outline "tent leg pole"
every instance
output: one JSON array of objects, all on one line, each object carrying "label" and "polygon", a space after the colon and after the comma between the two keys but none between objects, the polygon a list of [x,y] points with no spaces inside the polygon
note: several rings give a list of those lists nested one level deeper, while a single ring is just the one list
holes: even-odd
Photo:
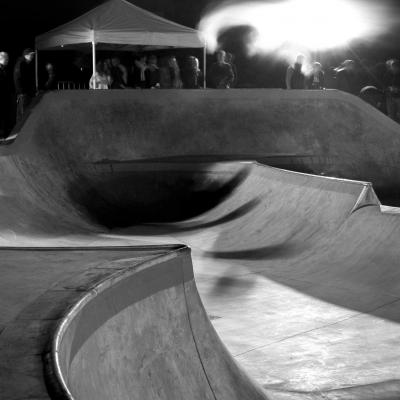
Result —
[{"label": "tent leg pole", "polygon": [[39,80],[38,63],[38,51],[39,50],[35,49],[35,78],[36,92],[40,91],[39,90]]},{"label": "tent leg pole", "polygon": [[95,41],[92,41],[92,60],[93,82],[94,82],[93,89],[96,89],[95,79],[96,69],[96,48]]},{"label": "tent leg pole", "polygon": [[203,49],[203,88],[206,89],[206,74],[207,68],[206,64],[207,48],[206,43]]}]

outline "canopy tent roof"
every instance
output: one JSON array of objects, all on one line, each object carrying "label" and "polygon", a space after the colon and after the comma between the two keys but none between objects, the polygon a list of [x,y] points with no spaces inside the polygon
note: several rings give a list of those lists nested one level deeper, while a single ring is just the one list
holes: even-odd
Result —
[{"label": "canopy tent roof", "polygon": [[104,3],[75,19],[44,34],[37,36],[35,41],[37,50],[53,50],[65,47],[72,48],[78,48],[85,44],[95,42],[99,49],[115,49],[124,50],[135,49],[139,46],[163,48],[173,47],[186,48],[200,48],[206,45],[200,37],[199,32],[191,28],[172,22],[136,6],[125,0],[109,0]]}]

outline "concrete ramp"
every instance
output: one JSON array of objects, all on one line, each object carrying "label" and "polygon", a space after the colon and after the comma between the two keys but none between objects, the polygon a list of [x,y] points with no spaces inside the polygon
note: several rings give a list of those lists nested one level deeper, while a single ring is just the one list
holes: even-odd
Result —
[{"label": "concrete ramp", "polygon": [[[398,188],[400,139],[397,125],[356,98],[337,92],[296,92],[257,90],[227,91],[131,91],[46,93],[24,122],[14,143],[0,149],[0,400],[52,399],[267,399],[391,400],[399,398],[400,276],[398,267],[400,231],[398,210],[383,211],[371,183],[295,173],[240,159],[251,158],[265,162],[271,156],[310,155],[310,169],[319,158],[348,178],[363,177],[384,188]],[[193,270],[188,245],[192,248]]]},{"label": "concrete ramp", "polygon": [[49,356],[47,375],[52,377],[48,384],[51,392],[57,398],[82,399],[135,399],[139,400],[174,399],[212,400],[219,399],[257,400],[266,399],[266,395],[236,364],[218,337],[210,322],[199,297],[195,284],[189,251],[184,249],[173,254],[113,276],[87,293],[60,322]]},{"label": "concrete ramp", "polygon": [[376,189],[391,191],[400,181],[399,171],[400,147],[400,125],[396,123],[357,97],[334,90],[321,91],[247,90],[224,90],[136,91],[75,91],[46,94],[21,130],[16,142],[17,146],[33,139],[30,133],[35,132],[33,141],[45,147],[50,146],[60,161],[67,158],[75,163],[89,163],[106,161],[171,160],[183,161],[192,160],[207,162],[237,160],[252,160],[307,172],[372,182]]}]

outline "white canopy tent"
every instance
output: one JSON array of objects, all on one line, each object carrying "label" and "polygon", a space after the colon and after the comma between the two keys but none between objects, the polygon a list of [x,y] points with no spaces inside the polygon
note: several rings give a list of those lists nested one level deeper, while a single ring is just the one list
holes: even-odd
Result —
[{"label": "white canopy tent", "polygon": [[36,61],[36,81],[38,85],[38,51],[44,50],[80,49],[91,44],[92,52],[93,75],[96,69],[96,49],[107,50],[135,51],[139,48],[143,50],[154,48],[160,49],[169,48],[203,48],[204,76],[205,85],[206,58],[206,46],[205,41],[201,39],[199,32],[191,28],[175,23],[136,6],[125,0],[109,0],[79,17],[44,34],[37,36],[35,41]]}]

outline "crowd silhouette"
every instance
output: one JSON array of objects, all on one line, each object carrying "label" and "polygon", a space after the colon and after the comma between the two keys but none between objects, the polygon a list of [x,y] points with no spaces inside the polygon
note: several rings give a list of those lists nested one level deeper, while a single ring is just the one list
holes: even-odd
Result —
[{"label": "crowd silhouette", "polygon": [[[67,78],[58,75],[59,68],[50,62],[46,62],[37,79],[35,72],[35,52],[27,47],[12,68],[7,52],[0,52],[0,139],[8,136],[16,122],[20,121],[34,98],[40,91],[75,89],[119,89],[198,89],[203,88],[226,89],[243,87],[240,82],[233,54],[220,50],[215,53],[215,59],[206,72],[201,69],[199,59],[192,55],[177,58],[174,54],[139,53],[128,56],[125,54],[113,54],[107,57],[98,57],[95,74],[91,70],[91,66],[81,54],[70,63],[70,72]],[[391,59],[373,66],[366,66],[353,60],[346,59],[337,66],[324,66],[316,60],[309,60],[300,53],[293,64],[288,66],[285,77],[286,90],[313,90],[336,89],[358,96],[400,124],[400,60]]]}]

